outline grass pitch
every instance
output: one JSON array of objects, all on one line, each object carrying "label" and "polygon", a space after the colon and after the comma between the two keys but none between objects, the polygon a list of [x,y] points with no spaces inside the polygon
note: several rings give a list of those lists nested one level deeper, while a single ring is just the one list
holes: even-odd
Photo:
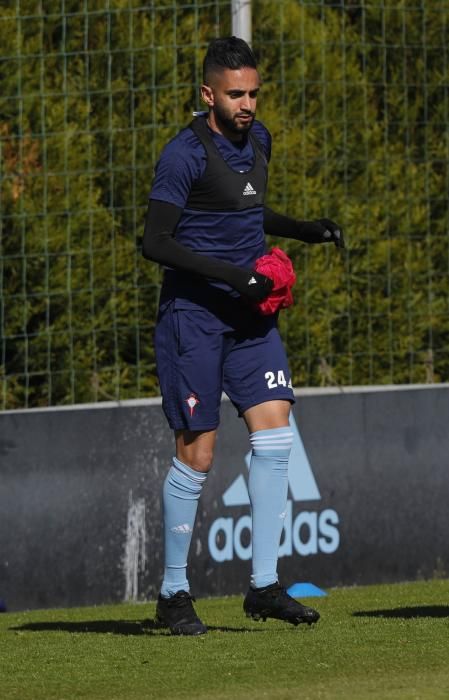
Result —
[{"label": "grass pitch", "polygon": [[420,699],[449,699],[449,579],[404,584],[332,589],[326,598],[303,599],[320,611],[322,618],[314,627],[295,627],[275,621],[255,623],[242,614],[242,597],[199,600],[195,607],[211,631],[205,636],[197,638],[173,637],[153,623],[154,603],[0,614],[0,697],[4,700],[145,700],[153,699],[244,700],[342,699],[375,700],[387,698]]}]

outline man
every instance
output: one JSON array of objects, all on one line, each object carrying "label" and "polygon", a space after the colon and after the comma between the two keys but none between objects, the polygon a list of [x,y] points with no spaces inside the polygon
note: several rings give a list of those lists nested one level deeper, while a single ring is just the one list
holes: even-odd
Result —
[{"label": "man", "polygon": [[[165,537],[165,571],[157,606],[157,619],[175,634],[198,635],[208,631],[194,611],[186,570],[188,554],[199,497],[211,465],[219,418],[220,400],[223,388],[247,424],[252,449],[249,484],[252,518],[252,577],[243,606],[247,615],[255,619],[271,617],[295,624],[317,622],[320,614],[292,599],[277,581],[278,552],[287,500],[288,460],[293,438],[289,425],[289,411],[294,399],[286,356],[277,328],[277,315],[260,315],[256,306],[270,295],[274,281],[254,270],[254,262],[265,253],[265,233],[316,243],[332,241],[340,248],[345,244],[338,226],[328,219],[303,223],[275,213],[264,206],[271,138],[266,128],[255,117],[260,81],[253,52],[243,40],[231,37],[212,40],[204,60],[201,98],[209,108],[165,146],[155,171],[143,239],[143,256],[165,266],[155,338],[157,369],[166,417],[175,434],[176,453],[163,487],[163,510]],[[272,373],[281,381],[270,381]]]}]

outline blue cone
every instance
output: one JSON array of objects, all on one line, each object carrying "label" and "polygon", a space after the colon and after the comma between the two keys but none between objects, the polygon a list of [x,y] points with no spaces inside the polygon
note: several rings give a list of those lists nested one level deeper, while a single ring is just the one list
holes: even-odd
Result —
[{"label": "blue cone", "polygon": [[291,585],[287,590],[288,594],[294,598],[307,597],[322,597],[328,594],[323,590],[311,583],[303,582],[298,582]]}]

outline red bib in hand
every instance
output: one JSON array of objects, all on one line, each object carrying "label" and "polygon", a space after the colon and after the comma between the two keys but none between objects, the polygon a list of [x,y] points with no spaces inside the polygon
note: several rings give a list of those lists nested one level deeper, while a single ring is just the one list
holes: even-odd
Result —
[{"label": "red bib in hand", "polygon": [[268,297],[257,305],[258,311],[264,315],[269,315],[274,313],[280,309],[285,308],[293,304],[293,296],[291,290],[296,281],[296,277],[291,260],[285,252],[275,246],[269,253],[256,260],[254,267],[256,271],[267,276],[273,280],[274,284],[273,288]]}]

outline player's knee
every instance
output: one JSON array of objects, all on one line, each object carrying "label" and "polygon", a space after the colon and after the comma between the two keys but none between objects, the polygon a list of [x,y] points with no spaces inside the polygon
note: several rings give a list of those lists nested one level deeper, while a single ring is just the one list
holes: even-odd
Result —
[{"label": "player's knee", "polygon": [[211,469],[216,436],[216,430],[211,431],[180,431],[176,436],[176,457],[182,462],[191,468],[199,472],[206,473]]},{"label": "player's knee", "polygon": [[202,472],[207,472],[211,469],[212,465],[213,457],[213,450],[208,447],[204,445],[204,446],[199,447],[194,456],[194,464],[191,466],[195,469]]},{"label": "player's knee", "polygon": [[187,454],[178,454],[177,457],[185,464],[197,471],[204,473],[208,472],[212,468],[213,454],[213,450],[205,446],[198,445],[194,450],[190,449]]}]

